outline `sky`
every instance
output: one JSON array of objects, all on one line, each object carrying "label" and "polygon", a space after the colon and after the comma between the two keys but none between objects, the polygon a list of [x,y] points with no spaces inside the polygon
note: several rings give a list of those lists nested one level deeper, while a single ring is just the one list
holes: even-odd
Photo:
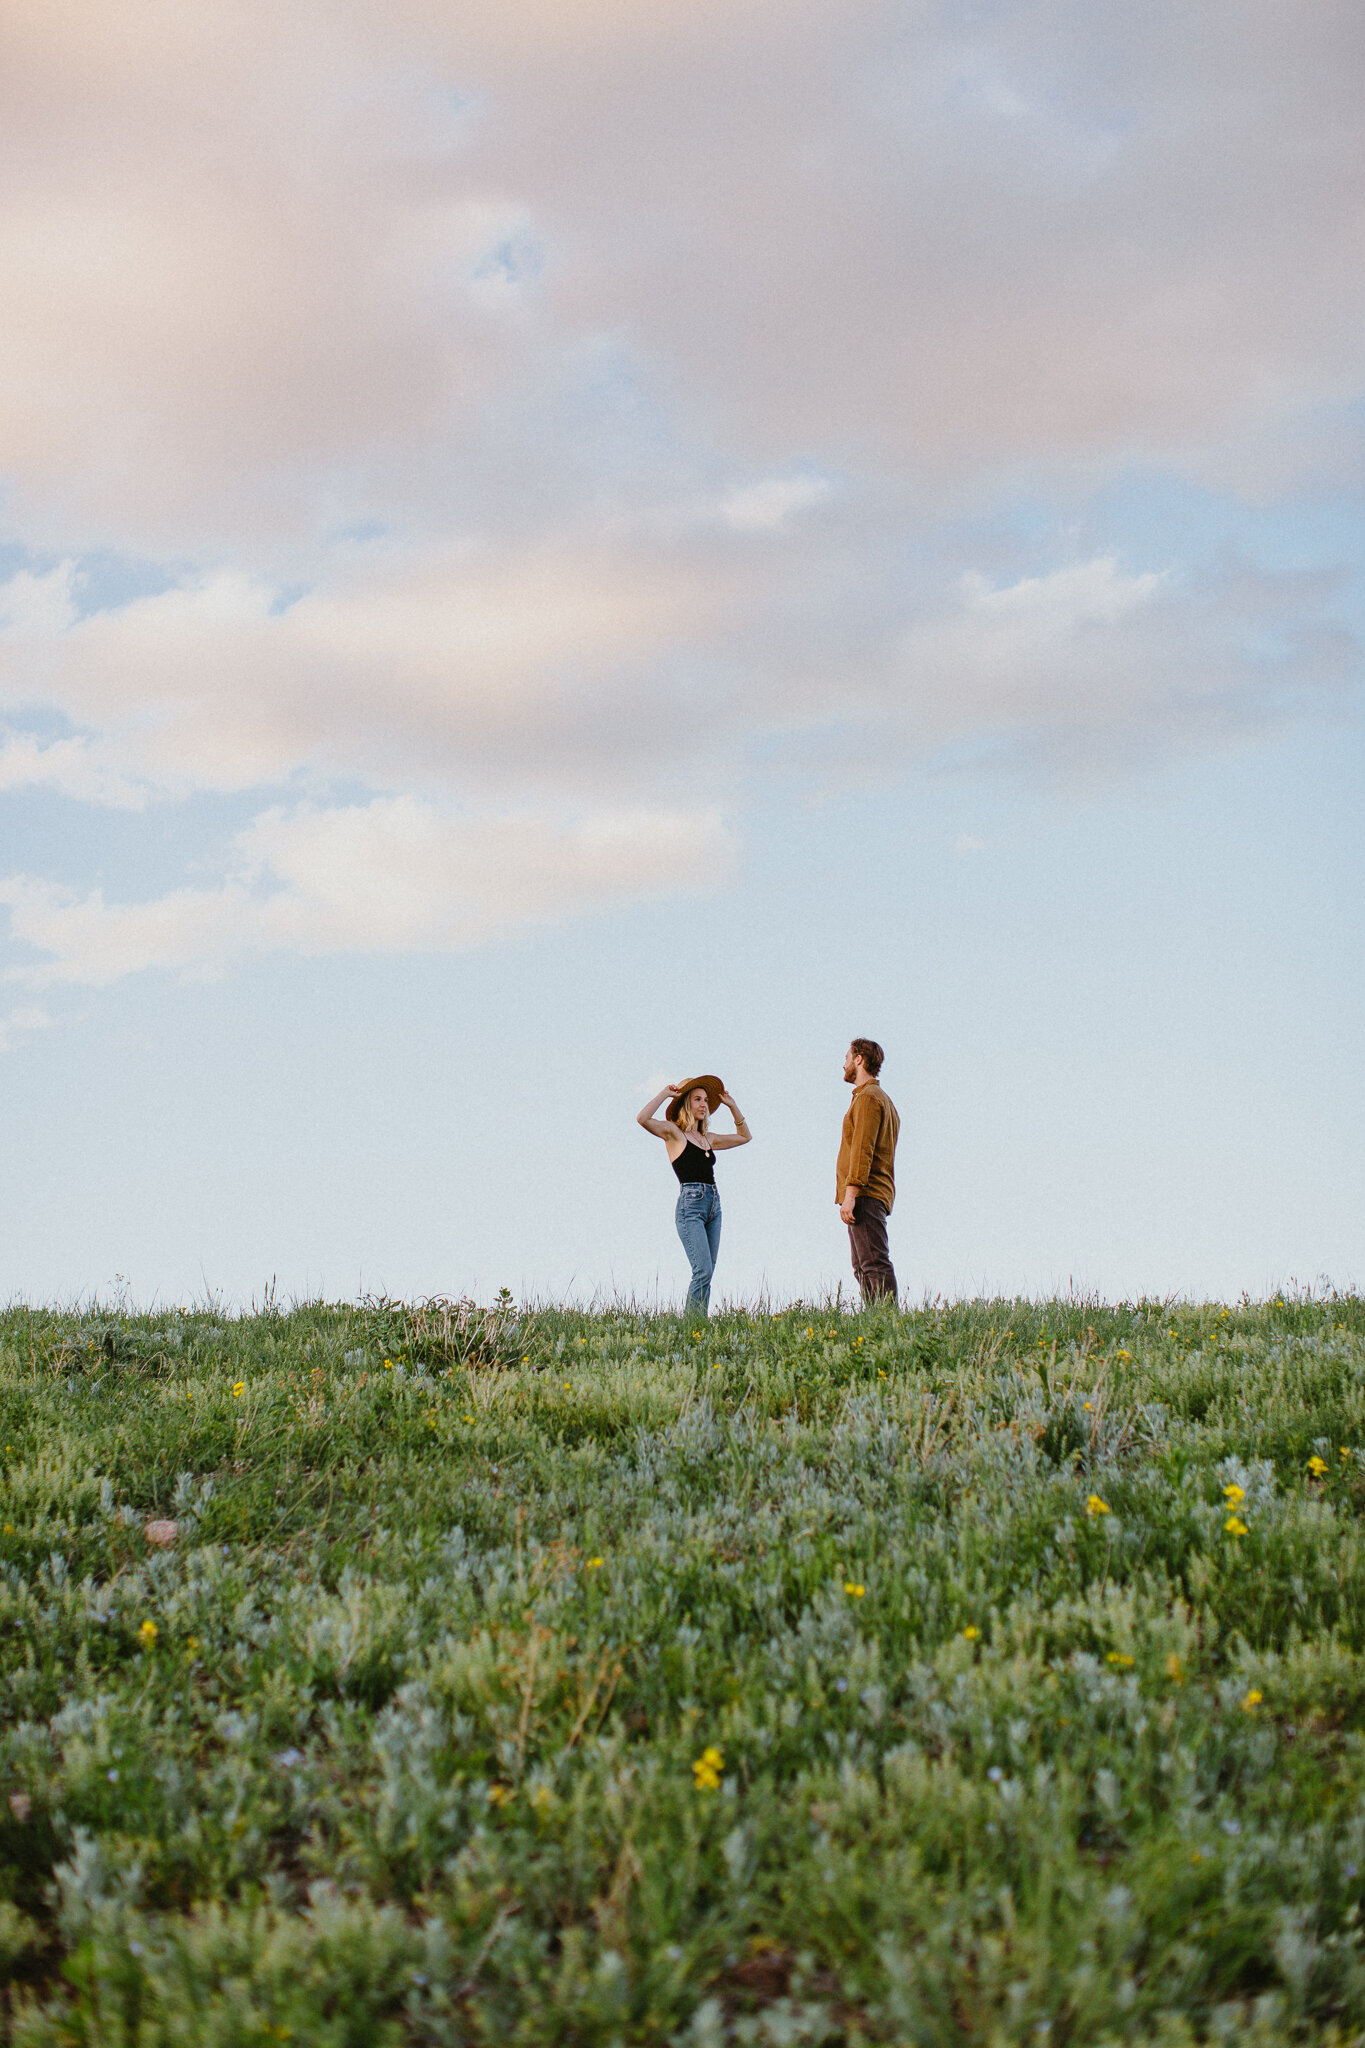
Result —
[{"label": "sky", "polygon": [[719,1071],[756,1135],[722,1162],[721,1297],[782,1301],[851,1288],[833,1181],[849,1037],[877,1037],[903,1124],[890,1240],[904,1294],[1223,1295],[1365,1282],[1365,691],[1365,20],[1354,0],[1085,0],[298,0],[0,0],[0,1298],[161,1302],[387,1294],[677,1302],[687,1281],[665,1152],[633,1116],[664,1081]]}]

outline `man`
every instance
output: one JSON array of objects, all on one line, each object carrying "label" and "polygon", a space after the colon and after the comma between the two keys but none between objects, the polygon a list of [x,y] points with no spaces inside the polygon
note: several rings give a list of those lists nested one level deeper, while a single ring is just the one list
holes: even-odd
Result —
[{"label": "man", "polygon": [[897,1299],[897,1283],[889,1252],[886,1223],[894,1201],[894,1159],[899,1127],[898,1113],[878,1081],[885,1054],[875,1040],[854,1038],[845,1057],[844,1079],[854,1087],[852,1102],[844,1120],[836,1173],[836,1198],[842,1219],[848,1226],[853,1268],[865,1302],[887,1296]]}]

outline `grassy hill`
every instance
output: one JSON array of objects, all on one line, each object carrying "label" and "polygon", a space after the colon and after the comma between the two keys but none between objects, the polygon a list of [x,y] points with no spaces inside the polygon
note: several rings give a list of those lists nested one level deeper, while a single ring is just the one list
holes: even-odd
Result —
[{"label": "grassy hill", "polygon": [[1332,1297],[1235,1306],[985,1302],[850,1317],[819,1308],[717,1317],[307,1306],[235,1320],[200,1312],[0,1315],[0,1939],[10,2039],[32,2048],[263,2048],[266,2043],[1010,2043],[1358,2041],[1365,2037],[1365,1553],[1365,1301]]}]

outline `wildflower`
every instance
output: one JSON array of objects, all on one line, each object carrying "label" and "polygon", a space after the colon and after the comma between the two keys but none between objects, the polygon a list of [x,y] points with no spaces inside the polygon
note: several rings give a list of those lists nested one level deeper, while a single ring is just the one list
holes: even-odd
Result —
[{"label": "wildflower", "polygon": [[246,1393],[246,1386],[245,1382],[240,1381],[233,1384],[231,1388],[231,1393],[234,1398],[240,1398]]},{"label": "wildflower", "polygon": [[1225,1532],[1235,1537],[1241,1537],[1249,1533],[1247,1525],[1234,1512],[1227,1520],[1224,1525]]},{"label": "wildflower", "polygon": [[185,1647],[187,1656],[193,1659],[200,1647],[199,1641],[195,1636],[191,1636],[187,1639]]},{"label": "wildflower", "polygon": [[1087,1400],[1083,1402],[1083,1409],[1086,1411],[1091,1411],[1093,1407],[1092,1401]]},{"label": "wildflower", "polygon": [[855,1349],[863,1344],[864,1340],[863,1336],[860,1335],[854,1340],[855,1344]]},{"label": "wildflower", "polygon": [[604,1558],[599,1555],[588,1559],[586,1565],[586,1569],[593,1570],[603,1568],[604,1564]]},{"label": "wildflower", "polygon": [[708,1746],[692,1765],[695,1790],[711,1792],[719,1789],[721,1772],[724,1761],[722,1752],[714,1746]]},{"label": "wildflower", "polygon": [[1120,1348],[1115,1355],[1120,1359],[1129,1360],[1134,1356],[1129,1350]]},{"label": "wildflower", "polygon": [[844,1587],[846,1594],[854,1598],[860,1598],[864,1597],[866,1589],[863,1584],[846,1580]]},{"label": "wildflower", "polygon": [[395,1370],[394,1362],[387,1357],[382,1360],[382,1368],[390,1370]]},{"label": "wildflower", "polygon": [[1177,1684],[1183,1684],[1184,1680],[1183,1668],[1179,1656],[1172,1652],[1167,1657],[1165,1666],[1166,1674]]},{"label": "wildflower", "polygon": [[524,1366],[529,1363],[529,1356],[525,1354],[522,1358],[521,1362]]},{"label": "wildflower", "polygon": [[1109,1651],[1106,1660],[1110,1665],[1125,1668],[1130,1668],[1136,1663],[1132,1656],[1115,1651]]},{"label": "wildflower", "polygon": [[1088,1515],[1095,1517],[1109,1514],[1111,1510],[1106,1502],[1096,1493],[1092,1493],[1088,1498],[1085,1504],[1085,1509]]},{"label": "wildflower", "polygon": [[1235,1483],[1230,1483],[1222,1488],[1223,1496],[1230,1509],[1235,1509],[1246,1496],[1245,1489]]},{"label": "wildflower", "polygon": [[487,1793],[488,1802],[500,1808],[512,1802],[516,1797],[515,1789],[507,1784],[498,1783],[489,1787]]},{"label": "wildflower", "polygon": [[813,1335],[813,1330],[811,1326],[806,1326],[804,1333],[805,1336],[809,1337]]},{"label": "wildflower", "polygon": [[554,1794],[549,1786],[542,1784],[534,1788],[529,1795],[529,1803],[537,1812],[543,1812],[549,1809],[554,1803]]},{"label": "wildflower", "polygon": [[1349,1459],[1351,1455],[1350,1449],[1344,1445],[1340,1447],[1340,1457],[1343,1459]]},{"label": "wildflower", "polygon": [[471,1413],[465,1413],[462,1418],[465,1423],[470,1424],[474,1424],[476,1417]]},{"label": "wildflower", "polygon": [[[878,1378],[883,1381],[887,1380],[888,1376],[885,1372],[879,1369],[878,1372]],[[859,1339],[860,1343],[863,1340]]]},{"label": "wildflower", "polygon": [[3,1533],[7,1535],[11,1535],[16,1533],[14,1524],[6,1523],[3,1526]]},{"label": "wildflower", "polygon": [[566,1381],[562,1383],[565,1390],[572,1391],[572,1387],[570,1382]]},{"label": "wildflower", "polygon": [[1328,1469],[1327,1462],[1316,1454],[1308,1460],[1308,1469],[1316,1477],[1320,1477],[1325,1474]]},{"label": "wildflower", "polygon": [[1252,1689],[1247,1692],[1241,1704],[1244,1711],[1251,1712],[1262,1703],[1263,1695],[1260,1690]]},{"label": "wildflower", "polygon": [[973,1625],[968,1625],[963,1629],[962,1634],[965,1639],[969,1641],[973,1641],[979,1638],[980,1632],[977,1626]]},{"label": "wildflower", "polygon": [[151,1648],[157,1640],[159,1633],[158,1624],[149,1618],[144,1620],[140,1625],[137,1633],[139,1640],[145,1648]]}]

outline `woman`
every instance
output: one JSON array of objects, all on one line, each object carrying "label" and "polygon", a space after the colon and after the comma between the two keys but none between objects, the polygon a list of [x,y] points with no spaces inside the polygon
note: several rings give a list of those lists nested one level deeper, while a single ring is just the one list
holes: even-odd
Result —
[{"label": "woman", "polygon": [[[675,1224],[691,1265],[692,1276],[687,1298],[688,1309],[709,1315],[709,1295],[720,1241],[721,1209],[714,1177],[714,1153],[750,1143],[751,1135],[741,1112],[715,1075],[703,1075],[661,1090],[636,1116],[641,1127],[663,1140],[680,1185]],[[722,1104],[730,1110],[735,1124],[735,1135],[711,1135],[708,1118]],[[663,1121],[654,1115],[667,1096],[672,1098]]]}]

